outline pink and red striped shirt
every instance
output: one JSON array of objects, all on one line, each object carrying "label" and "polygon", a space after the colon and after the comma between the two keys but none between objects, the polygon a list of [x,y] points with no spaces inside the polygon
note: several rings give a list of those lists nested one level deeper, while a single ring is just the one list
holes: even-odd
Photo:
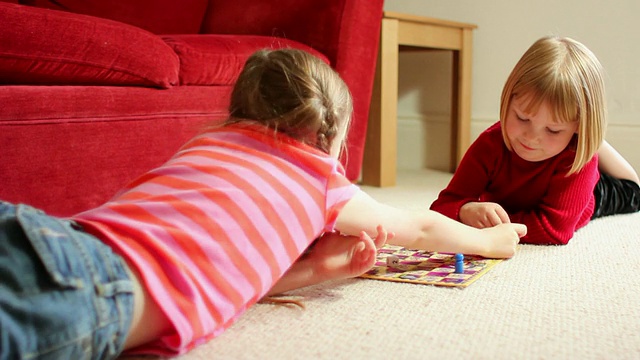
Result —
[{"label": "pink and red striped shirt", "polygon": [[285,136],[258,126],[234,125],[208,131],[192,139],[168,162],[137,179],[106,204],[73,217],[89,232],[102,239],[136,267],[151,294],[173,324],[173,333],[135,351],[168,355],[183,353],[223,332],[250,306],[262,297],[311,243],[325,231],[332,231],[338,212],[360,190],[344,176],[344,170],[338,161],[324,153]]}]

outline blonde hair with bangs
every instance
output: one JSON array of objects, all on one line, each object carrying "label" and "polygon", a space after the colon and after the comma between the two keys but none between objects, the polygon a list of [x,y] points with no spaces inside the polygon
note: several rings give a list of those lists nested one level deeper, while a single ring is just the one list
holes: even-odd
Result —
[{"label": "blonde hair with bangs", "polygon": [[505,131],[505,123],[510,104],[514,97],[526,95],[531,99],[527,106],[526,112],[536,112],[541,103],[546,101],[550,107],[556,122],[562,123],[578,121],[576,156],[568,175],[578,172],[592,159],[603,141],[606,129],[606,106],[603,68],[594,54],[581,43],[566,37],[548,36],[537,40],[524,54],[513,69],[506,82],[502,92],[500,110],[503,138],[508,149],[513,150]]}]

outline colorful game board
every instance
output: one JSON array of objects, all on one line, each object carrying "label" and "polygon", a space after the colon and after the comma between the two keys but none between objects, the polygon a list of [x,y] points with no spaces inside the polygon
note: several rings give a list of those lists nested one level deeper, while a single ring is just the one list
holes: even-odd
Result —
[{"label": "colorful game board", "polygon": [[464,270],[462,274],[455,273],[455,254],[430,252],[406,249],[398,246],[386,245],[378,251],[376,263],[373,268],[360,277],[383,280],[453,287],[467,287],[501,261],[497,259],[487,259],[480,256],[464,255]]}]

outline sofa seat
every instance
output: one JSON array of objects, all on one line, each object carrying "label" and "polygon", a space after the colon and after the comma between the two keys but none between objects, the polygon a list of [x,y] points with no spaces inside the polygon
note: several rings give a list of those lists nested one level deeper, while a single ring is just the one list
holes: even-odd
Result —
[{"label": "sofa seat", "polygon": [[149,88],[136,88],[93,86],[48,86],[44,87],[22,86],[2,86],[0,90],[0,102],[3,106],[0,130],[2,153],[0,157],[0,171],[2,182],[0,199],[13,202],[25,202],[58,215],[69,215],[101,204],[144,170],[152,169],[168,159],[188,139],[197,133],[205,124],[226,117],[226,112],[221,111],[228,103],[228,88],[201,86],[177,87],[161,91]]}]

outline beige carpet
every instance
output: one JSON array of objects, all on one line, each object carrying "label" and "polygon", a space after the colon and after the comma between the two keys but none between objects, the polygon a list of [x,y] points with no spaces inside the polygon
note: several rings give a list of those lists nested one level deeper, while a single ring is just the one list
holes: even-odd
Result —
[{"label": "beige carpet", "polygon": [[[577,232],[569,245],[560,247],[521,245],[515,257],[498,265],[466,289],[448,288],[363,279],[334,282],[290,292],[306,303],[306,310],[280,305],[259,304],[253,307],[234,325],[219,337],[183,356],[178,360],[223,359],[640,359],[640,213],[596,220]],[[449,180],[450,174],[431,171],[401,173],[398,186],[391,188],[365,188],[373,197],[394,205],[410,208],[427,207]]]}]

